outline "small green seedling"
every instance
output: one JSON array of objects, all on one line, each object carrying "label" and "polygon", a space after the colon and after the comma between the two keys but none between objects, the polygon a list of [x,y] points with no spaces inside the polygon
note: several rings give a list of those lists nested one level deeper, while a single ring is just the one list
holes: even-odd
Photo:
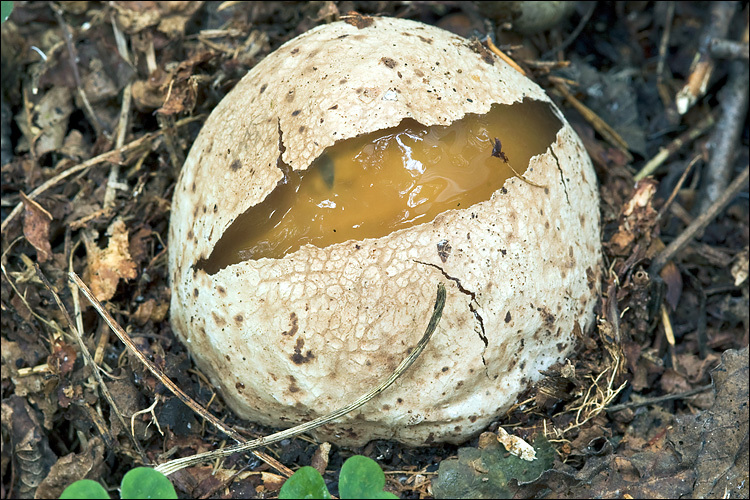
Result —
[{"label": "small green seedling", "polygon": [[108,499],[110,498],[106,490],[98,482],[88,479],[83,479],[74,482],[63,491],[59,499]]},{"label": "small green seedling", "polygon": [[[342,467],[339,480],[339,493],[341,499],[361,499],[365,498],[382,499],[394,499],[399,497],[389,492],[383,491],[385,484],[385,476],[379,465],[373,460],[365,456],[357,455],[346,460]],[[310,499],[328,499],[332,498],[320,473],[312,467],[306,466],[301,468],[286,481],[279,492],[279,499],[291,499],[295,498]]]},{"label": "small green seedling", "polygon": [[13,1],[2,1],[0,4],[0,22],[4,22],[10,15],[13,9]]},{"label": "small green seedling", "polygon": [[[176,491],[167,477],[151,468],[147,467],[138,467],[126,473],[122,480],[120,490],[122,499],[177,499]],[[75,482],[66,488],[60,497],[62,499],[110,499],[107,491],[96,481],[85,479]]]}]

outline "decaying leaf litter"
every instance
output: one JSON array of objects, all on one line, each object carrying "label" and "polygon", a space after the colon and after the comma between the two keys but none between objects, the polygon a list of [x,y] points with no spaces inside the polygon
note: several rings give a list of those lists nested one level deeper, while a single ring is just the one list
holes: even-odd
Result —
[{"label": "decaying leaf litter", "polygon": [[[2,487],[4,496],[56,496],[75,478],[101,479],[112,489],[131,467],[190,455],[273,433],[234,418],[173,336],[169,324],[165,245],[172,189],[182,160],[207,114],[252,65],[284,42],[318,24],[335,20],[353,11],[418,19],[470,36],[498,35],[493,42],[555,98],[586,144],[599,174],[606,272],[596,331],[581,333],[576,357],[554,369],[496,424],[530,442],[543,434],[557,452],[553,467],[534,480],[509,478],[510,493],[519,496],[747,496],[748,199],[747,54],[748,6],[735,3],[580,3],[569,17],[543,33],[521,36],[504,29],[509,20],[469,3],[325,2],[290,4],[111,4],[20,3],[2,29]],[[190,467],[171,476],[178,490],[189,496],[275,496],[289,470],[313,463],[333,482],[345,458],[359,452],[374,459],[386,470],[387,488],[403,497],[429,497],[440,468],[469,453],[448,445],[414,450],[381,440],[356,450],[327,448],[301,436],[263,449],[265,463],[254,456],[233,455],[214,468],[209,465]],[[69,270],[80,276],[140,351],[187,394],[224,422],[225,433],[198,417],[122,346],[100,315],[67,279]],[[488,434],[464,445],[487,450]],[[84,355],[72,329],[82,332]],[[482,464],[472,468],[482,482]],[[60,309],[44,280],[61,300]]]}]

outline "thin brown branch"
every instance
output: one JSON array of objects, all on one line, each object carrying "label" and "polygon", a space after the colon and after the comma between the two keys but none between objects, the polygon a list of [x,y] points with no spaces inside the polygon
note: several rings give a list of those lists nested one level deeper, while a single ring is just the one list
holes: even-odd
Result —
[{"label": "thin brown branch", "polygon": [[524,70],[511,58],[499,49],[493,42],[489,36],[483,41],[491,51],[514,69],[520,73],[525,76],[526,74]]},{"label": "thin brown branch", "polygon": [[696,206],[696,214],[705,211],[707,207],[716,201],[729,183],[735,163],[736,152],[747,115],[749,95],[748,90],[750,83],[747,61],[734,60],[730,64],[730,72],[728,81],[719,93],[720,107],[720,116],[711,136],[710,160],[707,167],[704,171],[704,175],[699,202]]},{"label": "thin brown branch", "polygon": [[611,412],[651,405],[659,404],[663,402],[690,397],[705,391],[710,390],[713,386],[711,383],[691,390],[676,394],[672,394],[659,397],[651,398],[636,402],[627,403],[610,406],[606,408],[606,411]]},{"label": "thin brown branch", "polygon": [[102,123],[94,111],[91,105],[83,86],[78,68],[78,54],[73,41],[73,37],[70,28],[64,20],[63,13],[60,7],[53,2],[50,2],[51,7],[60,26],[63,32],[71,68],[76,85],[76,89],[82,102],[89,121],[98,136],[102,134],[103,128]]},{"label": "thin brown branch", "polygon": [[695,235],[706,227],[742,190],[747,188],[748,180],[750,173],[750,167],[746,167],[743,171],[708,209],[694,220],[692,223],[653,260],[649,271],[651,275],[657,274],[667,262],[673,258],[680,250],[692,240]]},{"label": "thin brown branch", "polygon": [[[117,406],[101,376],[98,365],[95,363],[82,338],[82,332],[74,325],[68,312],[58,295],[42,272],[38,264],[34,264],[37,275],[43,284],[52,295],[56,303],[75,338],[80,350],[86,364],[92,366],[92,372],[103,395],[108,402],[113,412],[119,420],[124,430],[128,428]],[[109,448],[113,448],[116,442],[115,438],[111,433],[108,426],[98,425],[96,417],[94,421],[102,437]],[[136,450],[144,464],[148,464],[149,462],[147,455],[136,438],[131,435],[130,437]],[[90,414],[97,414],[90,406],[84,403],[83,405]]]},{"label": "thin brown branch", "polygon": [[699,154],[693,157],[685,168],[680,178],[671,193],[669,197],[659,211],[656,218],[657,221],[661,219],[672,204],[683,185],[688,175],[692,170],[693,166],[701,159],[701,155]]},{"label": "thin brown branch", "polygon": [[701,38],[698,50],[694,57],[686,83],[677,94],[675,99],[678,112],[684,115],[705,93],[712,76],[715,64],[710,51],[710,44],[713,39],[726,37],[732,16],[736,9],[738,2],[732,1],[718,1],[711,4],[709,21]]},{"label": "thin brown branch", "polygon": [[634,181],[638,181],[654,173],[663,163],[686,145],[698,138],[711,128],[715,123],[714,114],[709,114],[695,126],[686,131],[681,134],[665,147],[661,148],[659,152],[650,160],[641,169],[634,177]]},{"label": "thin brown branch", "polygon": [[443,283],[439,283],[433,313],[424,334],[413,350],[399,365],[388,378],[375,388],[362,396],[355,401],[331,413],[289,429],[239,445],[174,460],[157,466],[155,470],[167,475],[192,465],[241,452],[247,452],[309,431],[326,424],[360,407],[390,387],[416,360],[424,350],[437,327],[442,315],[446,297],[446,290]]},{"label": "thin brown branch", "polygon": [[721,39],[713,39],[710,46],[711,53],[714,57],[728,59],[741,59],[748,60],[750,57],[750,46],[748,46],[747,42],[739,42],[731,40]]},{"label": "thin brown branch", "polygon": [[554,85],[557,90],[573,105],[605,140],[618,149],[624,154],[628,162],[632,162],[633,158],[628,149],[628,144],[615,130],[593,111],[574,96],[569,90],[566,83],[561,79],[550,75],[549,79]]},{"label": "thin brown branch", "polygon": [[[125,331],[114,319],[75,272],[69,272],[69,278],[86,297],[109,326],[132,354],[136,356],[151,373],[178,398],[200,416],[208,421],[221,431],[240,443],[245,443],[246,439],[233,429],[214,416],[201,405],[195,401],[170,379],[145,355],[139,349]],[[291,477],[292,471],[275,459],[261,452],[252,451],[255,456],[277,470],[286,477]]]}]

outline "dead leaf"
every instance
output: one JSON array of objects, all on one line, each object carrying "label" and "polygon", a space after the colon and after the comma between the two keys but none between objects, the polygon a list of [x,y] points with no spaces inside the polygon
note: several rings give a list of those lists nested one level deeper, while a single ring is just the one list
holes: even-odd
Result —
[{"label": "dead leaf", "polygon": [[[120,422],[117,418],[110,419],[110,431],[113,436],[128,435],[131,433],[130,418],[135,413],[148,407],[137,388],[133,385],[133,373],[128,370],[124,372],[132,378],[128,379],[124,377],[122,379],[105,382],[116,405],[121,414],[125,416],[125,421],[129,428],[123,429]],[[153,432],[145,421],[140,417],[151,418],[151,414],[147,413],[138,416],[133,420],[134,430],[134,434],[140,439],[145,439],[150,438]]]},{"label": "dead leaf", "polygon": [[104,444],[100,437],[96,436],[89,440],[85,450],[77,454],[71,453],[58,459],[37,489],[36,498],[59,498],[65,488],[74,482],[81,479],[88,479],[97,480],[101,479],[104,463]]},{"label": "dead leaf", "polygon": [[538,480],[521,487],[515,498],[534,498],[533,493],[548,488],[554,493],[544,497],[561,498],[681,498],[689,494],[694,475],[693,471],[680,468],[678,460],[671,451],[662,452],[659,448],[655,450],[649,449],[632,454],[631,447],[614,455],[590,456],[582,469],[574,475],[555,470],[546,471]]},{"label": "dead leaf", "polygon": [[53,351],[47,359],[48,364],[54,373],[63,377],[70,373],[73,369],[74,364],[77,358],[77,351],[72,345],[59,341],[54,344]]},{"label": "dead leaf", "polygon": [[130,256],[134,262],[141,264],[148,261],[151,257],[151,248],[152,236],[154,232],[148,224],[144,224],[134,231],[130,238],[130,246],[128,249],[130,252]]},{"label": "dead leaf", "polygon": [[276,492],[280,490],[286,480],[286,478],[280,475],[272,473],[266,472],[261,472],[261,478],[266,491]]},{"label": "dead leaf", "polygon": [[62,146],[68,130],[69,118],[73,111],[73,103],[71,91],[66,87],[59,86],[50,88],[30,110],[31,115],[27,115],[25,108],[16,116],[16,121],[34,154],[38,158],[46,153],[59,150]]},{"label": "dead leaf", "polygon": [[22,345],[18,342],[10,341],[3,336],[0,340],[0,353],[2,362],[0,366],[2,367],[1,375],[0,377],[3,383],[13,377],[17,376],[19,367],[26,364],[25,354],[27,354],[27,350],[24,350]]},{"label": "dead leaf", "polygon": [[49,242],[49,227],[53,218],[51,214],[35,201],[27,197],[23,192],[19,192],[24,206],[24,210],[23,233],[27,240],[37,250],[37,258],[40,263],[47,262],[52,256],[51,246]]},{"label": "dead leaf", "polygon": [[16,313],[27,322],[31,321],[32,315],[32,311],[22,299],[20,295],[14,295],[11,300],[11,304],[15,309]]},{"label": "dead leaf", "polygon": [[175,115],[186,111],[191,112],[196,104],[196,100],[198,95],[198,85],[199,77],[194,74],[196,67],[215,58],[216,54],[210,51],[201,51],[190,58],[180,63],[174,72],[174,75],[167,85],[166,92],[166,100],[157,111],[157,113],[168,116]]},{"label": "dead leaf", "polygon": [[163,68],[158,67],[145,79],[134,81],[132,89],[134,102],[137,108],[141,111],[150,111],[160,107],[165,103],[165,99],[169,90],[169,83],[172,78],[172,74],[167,72]]},{"label": "dead leaf", "polygon": [[190,17],[202,7],[204,3],[203,1],[179,1],[171,2],[165,2],[168,7],[167,12],[162,14],[162,18],[158,28],[159,31],[166,34],[169,38],[176,38],[181,36],[185,30],[185,26],[190,19]]},{"label": "dead leaf", "polygon": [[680,416],[672,423],[671,414],[656,407],[632,421],[628,435],[620,442],[615,455],[590,456],[581,470],[574,474],[558,471],[548,471],[537,480],[520,488],[519,493],[528,499],[538,492],[549,488],[555,497],[574,498],[685,498],[748,498],[748,348],[741,351],[726,351],[722,356],[722,362],[712,373],[716,396],[713,407],[696,415]]},{"label": "dead leaf", "polygon": [[370,16],[363,15],[355,11],[350,11],[345,15],[343,20],[347,23],[359,29],[363,29],[368,27],[373,24],[373,20]]},{"label": "dead leaf", "polygon": [[651,241],[653,231],[658,221],[656,220],[657,212],[653,207],[652,203],[658,184],[655,180],[648,178],[638,182],[634,192],[621,211],[618,230],[610,239],[607,246],[614,255],[628,257],[636,245],[640,244],[640,248],[647,249]]},{"label": "dead leaf", "polygon": [[314,19],[316,22],[325,20],[329,22],[338,20],[340,16],[340,12],[334,1],[325,1],[318,11]]},{"label": "dead leaf", "polygon": [[311,466],[315,468],[321,475],[325,474],[325,471],[328,466],[329,460],[329,454],[331,450],[331,444],[326,442],[322,442],[318,447],[314,453],[311,459]]},{"label": "dead leaf", "polygon": [[33,498],[38,486],[46,476],[51,466],[57,458],[49,446],[47,435],[40,425],[36,412],[24,398],[14,394],[2,401],[1,419],[3,431],[3,436],[10,435],[10,442],[13,443],[14,455],[18,463],[17,471],[18,477],[16,483],[18,490],[4,492],[10,497]]},{"label": "dead leaf", "polygon": [[676,311],[682,292],[683,286],[683,282],[680,271],[672,261],[668,261],[659,273],[666,285],[666,300],[670,307],[672,312]]},{"label": "dead leaf", "polygon": [[86,139],[80,131],[73,129],[67,135],[62,146],[59,150],[61,154],[78,162],[88,157],[90,146]]},{"label": "dead leaf", "polygon": [[116,2],[112,4],[117,12],[117,23],[119,28],[127,34],[134,34],[146,28],[156,25],[160,21],[161,15],[157,2]]},{"label": "dead leaf", "polygon": [[156,303],[155,299],[149,299],[139,305],[136,311],[133,315],[132,318],[139,326],[143,326],[150,318]]},{"label": "dead leaf", "polygon": [[687,381],[686,377],[672,368],[665,370],[660,379],[660,386],[665,393],[674,394],[688,391],[692,388],[691,384]]},{"label": "dead leaf", "polygon": [[636,85],[631,77],[616,69],[601,71],[579,57],[573,55],[570,66],[560,70],[561,75],[577,81],[581,89],[592,89],[585,93],[585,104],[605,122],[615,130],[627,144],[629,150],[642,155],[646,155],[646,132],[645,121],[637,105],[638,99]]},{"label": "dead leaf", "polygon": [[127,34],[135,34],[149,27],[158,25],[158,30],[166,34],[170,38],[180,36],[184,31],[185,25],[193,14],[203,6],[203,1],[178,1],[176,2],[116,2],[112,4],[117,11],[118,26]]},{"label": "dead leaf", "polygon": [[749,433],[748,418],[748,347],[740,351],[729,350],[722,353],[722,362],[712,373],[716,399],[712,408],[698,414],[678,417],[677,422],[669,436],[670,441],[686,466],[694,468],[696,475],[693,498],[747,498],[750,491],[750,482],[748,476],[749,453],[748,442]]},{"label": "dead leaf", "polygon": [[79,15],[84,14],[89,7],[89,1],[67,1],[60,4],[60,9],[64,11],[72,14]]},{"label": "dead leaf", "polygon": [[680,372],[685,374],[689,382],[693,384],[702,384],[708,381],[707,375],[710,370],[716,367],[719,361],[719,356],[715,353],[709,352],[703,360],[697,354],[689,353],[677,354],[676,357]]},{"label": "dead leaf", "polygon": [[130,257],[128,239],[128,231],[124,222],[118,219],[111,224],[107,231],[110,235],[108,244],[106,249],[102,250],[88,238],[84,238],[88,259],[88,264],[84,278],[88,282],[94,296],[101,301],[109,300],[113,297],[120,279],[134,279],[137,275],[137,267]]},{"label": "dead leaf", "polygon": [[84,401],[83,387],[80,385],[71,383],[69,380],[61,380],[57,390],[57,399],[58,403],[61,408],[69,408],[73,402],[80,402]]},{"label": "dead leaf", "polygon": [[627,253],[625,249],[629,248],[632,243],[635,239],[634,235],[632,233],[625,231],[618,231],[609,241],[610,248],[612,248],[613,253],[617,255],[626,255]]}]

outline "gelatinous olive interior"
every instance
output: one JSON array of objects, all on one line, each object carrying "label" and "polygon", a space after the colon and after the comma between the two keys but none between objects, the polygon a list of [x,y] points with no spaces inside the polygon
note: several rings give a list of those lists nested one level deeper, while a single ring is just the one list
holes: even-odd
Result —
[{"label": "gelatinous olive interior", "polygon": [[[411,119],[405,119],[396,127],[341,141],[330,147],[305,171],[294,171],[284,165],[285,176],[265,200],[238,217],[221,237],[208,260],[198,264],[210,274],[229,265],[250,259],[281,258],[307,244],[323,247],[345,241],[380,237],[410,226],[431,221],[440,213],[452,209],[463,209],[490,198],[514,173],[508,163],[521,175],[526,171],[531,157],[545,153],[562,125],[546,102],[527,100],[513,105],[494,105],[486,115],[468,115],[448,126],[426,127]],[[504,155],[498,155],[496,139],[500,141]]]}]

